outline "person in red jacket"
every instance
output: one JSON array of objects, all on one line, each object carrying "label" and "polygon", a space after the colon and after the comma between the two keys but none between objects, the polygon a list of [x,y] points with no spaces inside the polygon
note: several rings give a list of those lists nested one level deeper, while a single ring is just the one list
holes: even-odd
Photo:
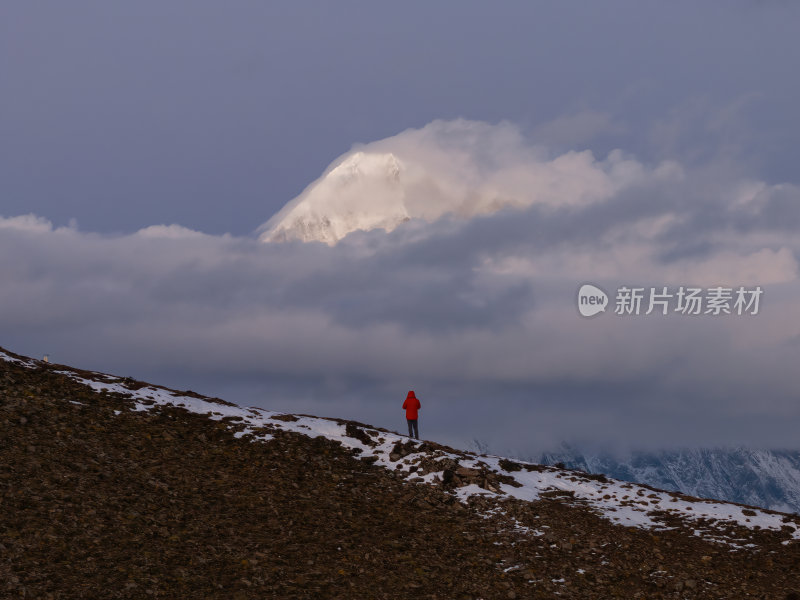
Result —
[{"label": "person in red jacket", "polygon": [[409,437],[414,437],[415,439],[419,439],[418,426],[418,411],[421,407],[419,399],[415,396],[415,392],[412,390],[408,392],[407,397],[402,406],[405,410],[409,433]]}]

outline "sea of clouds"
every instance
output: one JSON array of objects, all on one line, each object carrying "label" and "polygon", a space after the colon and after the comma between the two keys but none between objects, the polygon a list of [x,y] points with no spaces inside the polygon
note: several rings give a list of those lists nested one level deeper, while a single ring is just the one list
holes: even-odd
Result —
[{"label": "sea of clouds", "polygon": [[[456,444],[478,438],[507,449],[547,448],[565,439],[645,445],[796,445],[800,318],[798,274],[800,188],[744,177],[728,165],[711,162],[696,167],[671,160],[650,164],[618,149],[599,157],[586,150],[555,150],[510,124],[443,120],[356,148],[332,162],[331,170],[354,153],[395,155],[408,169],[401,196],[411,219],[392,230],[353,231],[333,245],[311,242],[262,243],[257,236],[210,235],[175,225],[155,225],[130,234],[108,235],[54,226],[41,215],[0,217],[0,330],[7,349],[37,356],[47,352],[58,362],[134,376],[275,409],[345,417],[393,428],[403,426],[399,405],[408,389],[416,389],[422,399],[422,433]],[[764,290],[758,315],[614,315],[613,308],[589,320],[576,309],[576,289],[588,281],[612,293],[620,286],[760,287]],[[383,208],[378,185],[362,196],[352,191],[346,209],[368,213]]]}]

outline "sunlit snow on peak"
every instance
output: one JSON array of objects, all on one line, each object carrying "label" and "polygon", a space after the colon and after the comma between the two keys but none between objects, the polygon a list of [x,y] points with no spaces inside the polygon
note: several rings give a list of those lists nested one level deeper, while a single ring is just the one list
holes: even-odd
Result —
[{"label": "sunlit snow on peak", "polygon": [[388,232],[410,219],[432,222],[448,214],[467,219],[509,208],[523,209],[536,205],[549,209],[583,206],[610,198],[624,188],[652,178],[671,178],[680,176],[680,168],[672,164],[663,164],[650,169],[616,149],[603,160],[597,160],[590,151],[568,152],[552,158],[544,147],[528,144],[514,126],[506,123],[495,125],[464,120],[435,121],[420,129],[411,129],[389,138],[365,145],[338,158],[321,176],[259,229],[260,241],[269,242],[296,240],[324,242],[333,245],[351,232],[383,229]]},{"label": "sunlit snow on peak", "polygon": [[358,151],[348,156],[329,171],[326,177],[330,182],[337,182],[343,185],[353,185],[366,178],[374,178],[383,179],[387,182],[400,182],[402,166],[400,162],[394,154],[390,153],[375,154]]},{"label": "sunlit snow on peak", "polygon": [[347,155],[272,218],[262,229],[261,241],[270,242],[295,240],[324,242],[332,245],[351,232],[358,230],[366,231],[380,228],[390,231],[410,218],[405,204],[406,190],[403,185],[404,169],[402,162],[392,153],[371,153],[358,151]]}]

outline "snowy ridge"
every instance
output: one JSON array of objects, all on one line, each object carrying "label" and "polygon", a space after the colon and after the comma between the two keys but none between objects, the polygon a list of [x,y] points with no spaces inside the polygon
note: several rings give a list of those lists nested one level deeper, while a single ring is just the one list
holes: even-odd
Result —
[{"label": "snowy ridge", "polygon": [[[753,546],[747,534],[762,530],[791,532],[784,545],[800,539],[800,517],[729,503],[700,499],[595,475],[457,450],[426,441],[416,441],[396,433],[347,421],[283,413],[256,408],[245,408],[215,399],[206,398],[190,392],[179,392],[129,379],[99,373],[74,370],[59,365],[54,371],[101,392],[118,394],[133,402],[132,411],[148,411],[161,406],[173,406],[217,420],[225,420],[235,436],[257,443],[268,442],[278,430],[314,437],[322,436],[341,444],[367,461],[391,470],[411,484],[440,484],[455,481],[461,484],[451,485],[452,493],[464,503],[477,495],[500,501],[511,498],[529,502],[548,497],[587,507],[615,524],[654,530],[684,527],[705,539],[729,545],[734,549]],[[1,359],[32,368],[41,368],[45,363],[31,359],[25,360],[0,352]],[[541,535],[539,531],[520,528],[522,534]]]}]

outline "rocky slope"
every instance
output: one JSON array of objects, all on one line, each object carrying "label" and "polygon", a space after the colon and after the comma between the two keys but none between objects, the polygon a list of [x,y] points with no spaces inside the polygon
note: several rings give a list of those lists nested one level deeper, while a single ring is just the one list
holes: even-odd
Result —
[{"label": "rocky slope", "polygon": [[706,501],[577,472],[464,452],[356,423],[242,408],[190,392],[178,392],[132,380],[51,365],[2,351],[0,363],[0,594],[4,597],[63,598],[571,598],[799,598],[800,522],[799,517],[737,505]]}]

